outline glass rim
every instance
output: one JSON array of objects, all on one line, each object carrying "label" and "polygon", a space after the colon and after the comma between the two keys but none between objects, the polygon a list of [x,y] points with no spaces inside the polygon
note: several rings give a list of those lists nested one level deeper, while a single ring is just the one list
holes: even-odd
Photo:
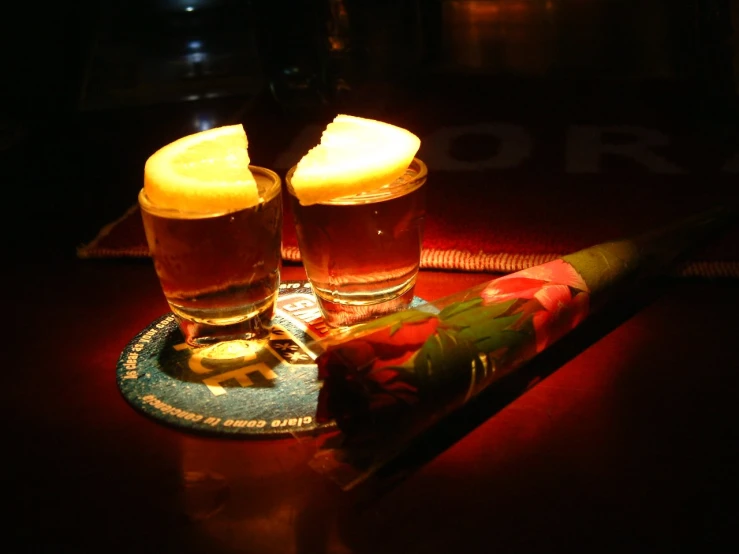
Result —
[{"label": "glass rim", "polygon": [[177,209],[159,207],[152,203],[146,194],[144,187],[139,190],[138,197],[138,201],[139,207],[149,213],[166,217],[172,217],[176,216],[181,219],[215,217],[247,209],[268,201],[280,194],[282,187],[282,179],[278,173],[268,168],[250,164],[248,167],[253,174],[268,178],[272,181],[271,185],[267,188],[266,192],[269,193],[274,190],[274,194],[269,194],[265,197],[260,194],[260,202],[254,205],[225,211],[221,210],[215,211],[189,211]]},{"label": "glass rim", "polygon": [[[360,199],[367,203],[394,198],[401,195],[399,194],[387,195],[388,190],[393,190],[392,188],[388,189],[394,182],[391,182],[371,191],[339,197],[327,201],[315,203],[322,205],[337,205],[353,203]],[[398,187],[402,191],[402,195],[412,192],[425,184],[428,174],[428,169],[426,164],[420,158],[414,157],[406,170],[417,166],[416,175],[411,179],[407,181],[403,181]],[[287,172],[285,178],[286,187],[291,196],[297,198],[293,190],[291,182],[291,178],[298,165],[294,164]]]}]

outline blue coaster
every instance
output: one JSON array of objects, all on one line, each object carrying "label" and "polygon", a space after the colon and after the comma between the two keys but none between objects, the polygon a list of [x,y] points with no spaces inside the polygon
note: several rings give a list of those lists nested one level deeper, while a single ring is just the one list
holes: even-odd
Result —
[{"label": "blue coaster", "polygon": [[329,334],[307,280],[281,283],[271,336],[267,342],[257,347],[245,341],[233,341],[208,347],[193,349],[186,344],[173,315],[168,314],[156,320],[134,338],[122,352],[117,365],[117,383],[125,399],[137,411],[157,421],[186,431],[209,435],[243,438],[277,438],[334,429],[335,423],[317,424],[314,417],[321,383],[317,378],[315,359],[321,351],[317,341]]}]

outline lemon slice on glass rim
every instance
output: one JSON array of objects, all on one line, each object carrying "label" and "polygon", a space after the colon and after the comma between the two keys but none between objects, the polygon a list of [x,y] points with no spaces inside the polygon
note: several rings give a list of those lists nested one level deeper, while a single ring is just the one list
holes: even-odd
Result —
[{"label": "lemon slice on glass rim", "polygon": [[258,187],[249,167],[248,142],[245,130],[241,124],[215,128],[183,137],[162,147],[149,157],[145,165],[144,176],[144,190],[149,201],[158,208],[193,213],[226,213],[257,205],[260,201]]},{"label": "lemon slice on glass rim", "polygon": [[410,131],[394,125],[370,119],[340,114],[323,131],[320,143],[303,156],[294,169],[290,179],[291,190],[301,205],[308,205],[373,191],[396,180],[404,174],[420,147],[420,139]]}]

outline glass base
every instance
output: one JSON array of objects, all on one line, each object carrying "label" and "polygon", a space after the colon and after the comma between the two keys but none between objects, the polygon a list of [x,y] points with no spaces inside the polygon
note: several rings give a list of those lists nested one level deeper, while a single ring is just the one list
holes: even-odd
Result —
[{"label": "glass base", "polygon": [[414,298],[414,285],[412,285],[401,294],[389,299],[385,298],[376,302],[352,302],[323,297],[316,293],[317,300],[327,326],[334,328],[338,328],[354,326],[380,317],[406,309],[410,306]]},{"label": "glass base", "polygon": [[201,322],[188,321],[179,316],[176,316],[178,323],[187,344],[193,347],[204,347],[223,342],[240,340],[255,341],[265,341],[269,338],[272,326],[270,314],[261,314],[244,321],[230,324],[212,324]]},{"label": "glass base", "polygon": [[180,305],[168,298],[169,305],[178,322],[180,328],[188,345],[195,347],[212,345],[223,341],[240,340],[258,340],[267,339],[270,333],[278,291],[271,295],[258,301],[247,304],[237,304],[218,307],[196,308]]}]

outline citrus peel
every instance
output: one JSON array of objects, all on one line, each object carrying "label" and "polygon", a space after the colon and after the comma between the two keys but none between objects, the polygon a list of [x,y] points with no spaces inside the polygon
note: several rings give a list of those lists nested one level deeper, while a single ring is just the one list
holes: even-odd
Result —
[{"label": "citrus peel", "polygon": [[150,202],[158,208],[193,213],[219,213],[230,212],[256,205],[260,200],[257,184],[249,168],[248,142],[245,130],[241,124],[215,128],[183,137],[164,146],[149,157],[145,165],[144,176],[144,190]]},{"label": "citrus peel", "polygon": [[308,205],[373,191],[394,181],[405,173],[420,147],[420,139],[406,129],[375,120],[340,114],[323,131],[320,143],[303,156],[296,166],[290,180],[293,193],[301,204]]}]

